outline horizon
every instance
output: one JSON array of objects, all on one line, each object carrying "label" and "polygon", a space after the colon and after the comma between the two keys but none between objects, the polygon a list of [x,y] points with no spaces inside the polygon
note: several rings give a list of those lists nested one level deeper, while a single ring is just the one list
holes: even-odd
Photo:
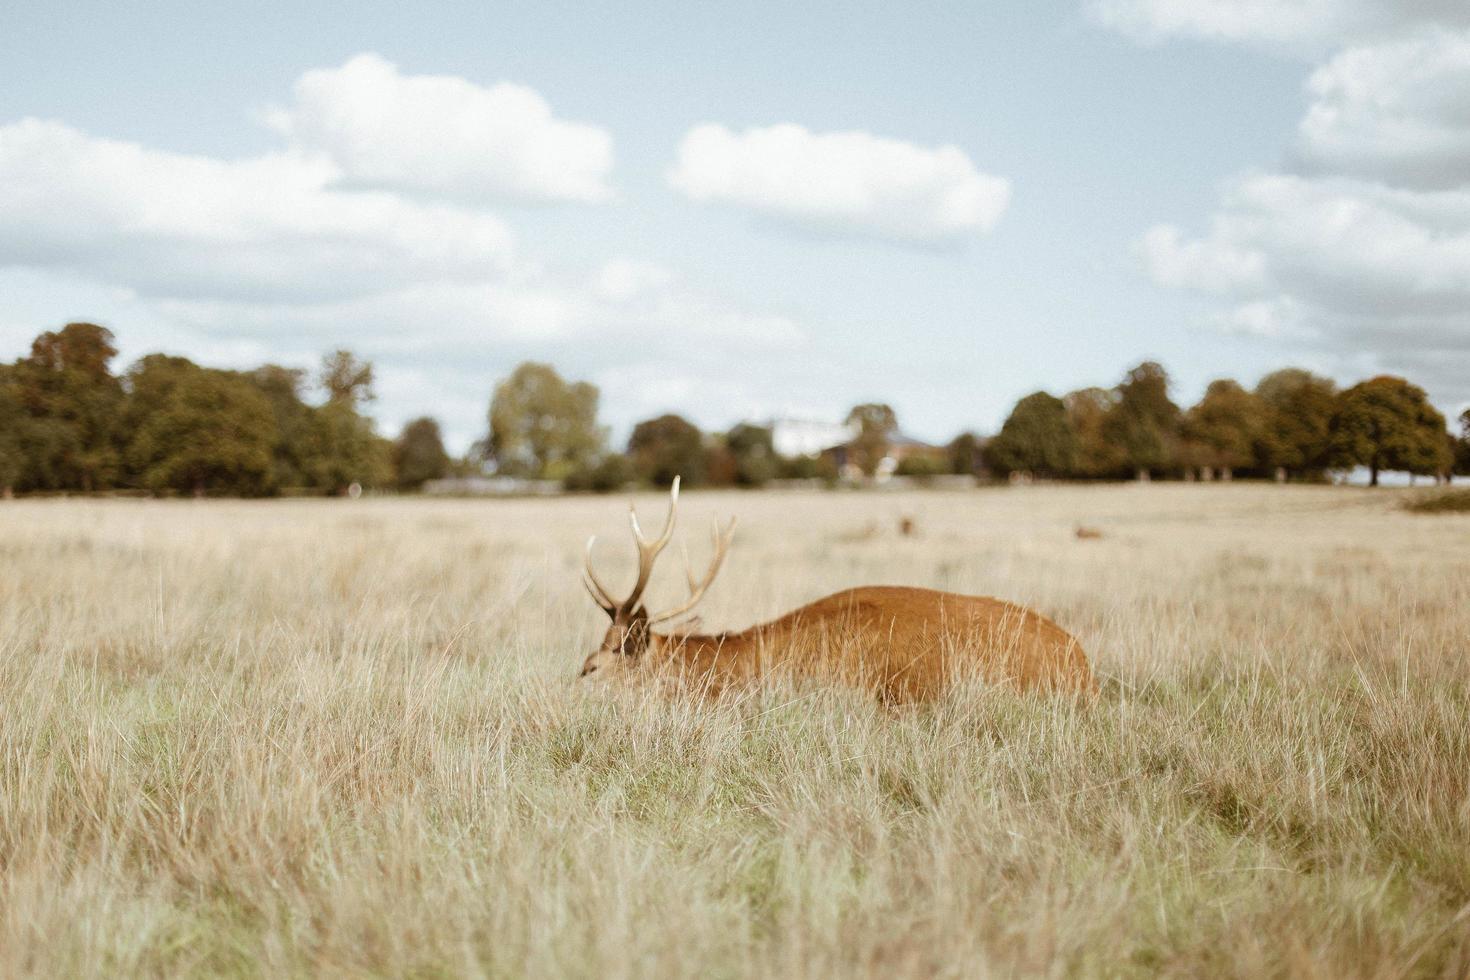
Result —
[{"label": "horizon", "polygon": [[481,433],[494,383],[527,359],[602,388],[605,422],[624,437],[636,420],[676,411],[709,432],[772,416],[838,421],[854,403],[888,401],[909,433],[935,443],[964,430],[995,432],[1020,396],[1115,384],[1131,365],[1154,359],[1170,370],[1177,402],[1191,404],[1217,376],[1247,384],[1280,367],[1300,366],[1347,384],[1386,372],[1422,385],[1449,420],[1470,404],[1470,130],[1452,109],[1470,95],[1470,12],[1384,13],[1352,0],[1268,10],[1160,0],[1077,0],[979,10],[844,12],[834,6],[725,12],[647,4],[630,11],[486,10],[454,3],[411,15],[383,4],[351,19],[335,4],[297,7],[261,30],[244,11],[169,3],[144,11],[11,10],[0,18],[0,361],[23,356],[35,334],[83,319],[117,335],[122,366],[153,350],[228,369],[268,362],[307,368],[336,346],[354,350],[378,367],[377,421],[387,435],[418,415],[438,418],[456,454]]}]

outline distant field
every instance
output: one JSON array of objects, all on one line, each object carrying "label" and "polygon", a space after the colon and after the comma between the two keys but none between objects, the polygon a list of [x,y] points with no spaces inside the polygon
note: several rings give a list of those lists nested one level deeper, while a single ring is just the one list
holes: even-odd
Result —
[{"label": "distant field", "polygon": [[[267,502],[17,501],[0,507],[0,976],[145,974],[628,977],[1096,975],[1461,977],[1470,974],[1470,513],[1408,514],[1402,492],[1335,488],[1162,485],[888,494],[687,494],[681,533],[700,562],[713,514],[741,517],[732,556],[703,608],[706,628],[738,627],[855,583],[899,583],[1002,596],[1036,606],[1083,640],[1103,683],[1090,707],[973,688],[932,707],[889,710],[845,689],[770,689],[710,705],[580,685],[572,677],[605,624],[578,582],[583,540],[598,531],[603,568],[631,571],[623,500]],[[675,557],[655,589],[681,585]],[[915,519],[918,536],[897,535],[901,516]],[[1101,530],[1100,540],[1077,540],[1076,524]]]}]

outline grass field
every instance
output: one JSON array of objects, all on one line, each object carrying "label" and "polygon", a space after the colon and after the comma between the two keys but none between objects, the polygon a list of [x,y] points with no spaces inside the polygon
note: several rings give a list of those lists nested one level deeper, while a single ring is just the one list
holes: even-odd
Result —
[{"label": "grass field", "polygon": [[[1470,514],[1409,515],[1399,493],[1327,488],[1159,485],[900,494],[687,494],[682,528],[699,563],[712,514],[739,514],[735,548],[703,611],[706,628],[739,627],[851,584],[899,583],[1002,596],[1036,606],[1083,640],[1103,684],[1091,706],[971,688],[928,707],[888,709],[844,688],[764,689],[710,704],[572,681],[605,623],[578,583],[582,541],[597,530],[604,568],[631,571],[622,500],[217,502],[23,501],[0,503],[0,968],[5,977],[140,974],[651,977],[1095,975],[1465,977],[1470,971]],[[1076,540],[1077,523],[1101,529],[1101,540]],[[896,534],[901,515],[916,519],[917,537]],[[655,589],[680,585],[676,566]]]}]

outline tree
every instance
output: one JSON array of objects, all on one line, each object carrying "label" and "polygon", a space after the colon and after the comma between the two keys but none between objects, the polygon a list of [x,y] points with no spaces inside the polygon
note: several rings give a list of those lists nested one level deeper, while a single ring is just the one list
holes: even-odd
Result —
[{"label": "tree", "polygon": [[1423,390],[1400,377],[1379,376],[1349,388],[1339,396],[1330,428],[1332,457],[1337,464],[1367,466],[1370,471],[1370,484],[1377,487],[1381,470],[1401,470],[1419,474],[1442,472],[1445,452],[1443,416],[1430,405]]},{"label": "tree", "polygon": [[1224,379],[1211,382],[1200,402],[1185,414],[1182,426],[1183,439],[1195,456],[1194,462],[1222,472],[1224,478],[1228,480],[1234,470],[1250,466],[1255,459],[1257,444],[1262,425],[1262,408],[1256,397],[1233,380]]},{"label": "tree", "polygon": [[889,405],[881,403],[865,403],[855,406],[848,414],[844,423],[856,427],[858,432],[850,446],[854,463],[867,475],[871,476],[876,472],[878,465],[887,454],[890,437],[899,429],[896,414]]},{"label": "tree", "polygon": [[323,439],[316,409],[304,401],[303,394],[306,384],[306,371],[268,364],[255,369],[246,376],[264,396],[272,407],[277,435],[273,450],[273,483],[278,488],[311,488],[324,486]]},{"label": "tree", "polygon": [[313,415],[315,454],[315,486],[333,494],[342,494],[354,484],[366,487],[387,486],[393,479],[392,443],[377,434],[370,419],[359,414],[350,400],[335,400],[317,408]]},{"label": "tree", "polygon": [[258,496],[272,490],[273,461],[272,450],[276,439],[275,422],[269,401],[246,377],[230,372],[202,368],[183,358],[155,354],[143,358],[127,373],[129,391],[127,465],[138,484],[154,491],[173,490],[202,496],[209,491]]},{"label": "tree", "polygon": [[372,363],[360,360],[350,351],[339,349],[324,356],[319,375],[319,384],[326,391],[329,403],[348,403],[355,409],[374,399],[374,372]]},{"label": "tree", "polygon": [[593,465],[572,472],[564,479],[564,489],[575,492],[586,491],[597,493],[609,493],[620,489],[630,482],[634,476],[631,464],[625,455],[617,453],[608,453]]},{"label": "tree", "polygon": [[776,476],[779,462],[773,445],[773,434],[770,428],[741,422],[725,434],[724,444],[734,460],[734,482],[743,486],[761,486]]},{"label": "tree", "polygon": [[23,408],[14,369],[7,365],[0,364],[0,497],[9,498],[26,475],[26,460],[23,430],[28,427],[29,420]]},{"label": "tree", "polygon": [[1455,473],[1463,475],[1470,475],[1470,408],[1466,408],[1459,417],[1461,433],[1456,441],[1455,456]]},{"label": "tree", "polygon": [[394,446],[393,463],[398,490],[417,490],[430,480],[443,478],[449,472],[450,460],[443,444],[439,424],[433,418],[421,417],[410,422],[405,426]]},{"label": "tree", "polygon": [[117,353],[111,332],[93,323],[69,323],[59,331],[43,333],[33,341],[30,356],[16,363],[15,378],[23,411],[35,424],[28,426],[30,485],[40,489],[101,489],[113,484],[119,475],[118,425],[124,393],[120,381],[111,372],[110,363]]},{"label": "tree", "polygon": [[1122,448],[1108,441],[1107,421],[1117,404],[1118,397],[1115,391],[1096,387],[1091,387],[1069,393],[1063,399],[1069,422],[1076,439],[1077,448],[1072,475],[1092,479],[1121,476],[1126,472],[1127,464]]},{"label": "tree", "polygon": [[606,433],[597,425],[598,388],[586,382],[567,382],[548,364],[528,362],[519,365],[510,377],[496,385],[488,416],[489,428],[487,447],[501,473],[557,480],[594,464],[602,449]]},{"label": "tree", "polygon": [[980,471],[983,461],[982,448],[980,438],[973,432],[966,431],[955,437],[945,448],[949,463],[949,472],[958,475],[974,475]]},{"label": "tree", "polygon": [[675,476],[681,476],[684,485],[696,485],[706,480],[708,462],[703,436],[698,428],[678,415],[668,414],[636,424],[628,441],[627,452],[635,472],[639,478],[659,486],[669,485]]},{"label": "tree", "polygon": [[1036,392],[1021,399],[1013,409],[999,433],[986,445],[986,461],[991,469],[1002,475],[1019,472],[1052,478],[1066,475],[1073,470],[1077,453],[1077,442],[1063,401],[1045,392]]},{"label": "tree", "polygon": [[1121,450],[1126,466],[1144,480],[1153,472],[1169,468],[1176,462],[1179,430],[1180,411],[1167,394],[1170,383],[1164,367],[1149,360],[1132,369],[1116,389],[1116,402],[1104,421],[1104,433],[1107,440]]},{"label": "tree", "polygon": [[1336,404],[1337,389],[1333,381],[1300,369],[1289,368],[1276,371],[1262,378],[1254,391],[1261,404],[1262,420],[1258,450],[1261,466],[1287,474],[1302,475],[1326,469],[1331,440],[1330,427]]}]

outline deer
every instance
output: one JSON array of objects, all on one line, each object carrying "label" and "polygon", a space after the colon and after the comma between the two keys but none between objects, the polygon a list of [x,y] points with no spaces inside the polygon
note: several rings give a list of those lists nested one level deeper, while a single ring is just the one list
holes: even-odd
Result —
[{"label": "deer", "polygon": [[713,556],[702,578],[685,566],[689,594],[683,603],[652,613],[642,602],[657,559],[672,539],[678,508],[679,478],[672,481],[667,518],[661,531],[651,540],[644,535],[633,504],[628,512],[638,560],[635,584],[627,597],[619,601],[598,576],[592,559],[596,536],[587,540],[583,585],[611,622],[598,648],[585,659],[579,677],[674,679],[710,695],[780,673],[800,679],[837,680],[866,688],[886,704],[934,700],[961,678],[974,675],[986,684],[1016,689],[1091,695],[1098,689],[1080,642],[1050,619],[1024,606],[999,599],[904,586],[881,585],[852,588],[816,600],[778,618],[737,631],[701,634],[690,624],[658,633],[653,627],[681,620],[701,601],[721,569],[733,539],[736,521],[713,528]]}]

